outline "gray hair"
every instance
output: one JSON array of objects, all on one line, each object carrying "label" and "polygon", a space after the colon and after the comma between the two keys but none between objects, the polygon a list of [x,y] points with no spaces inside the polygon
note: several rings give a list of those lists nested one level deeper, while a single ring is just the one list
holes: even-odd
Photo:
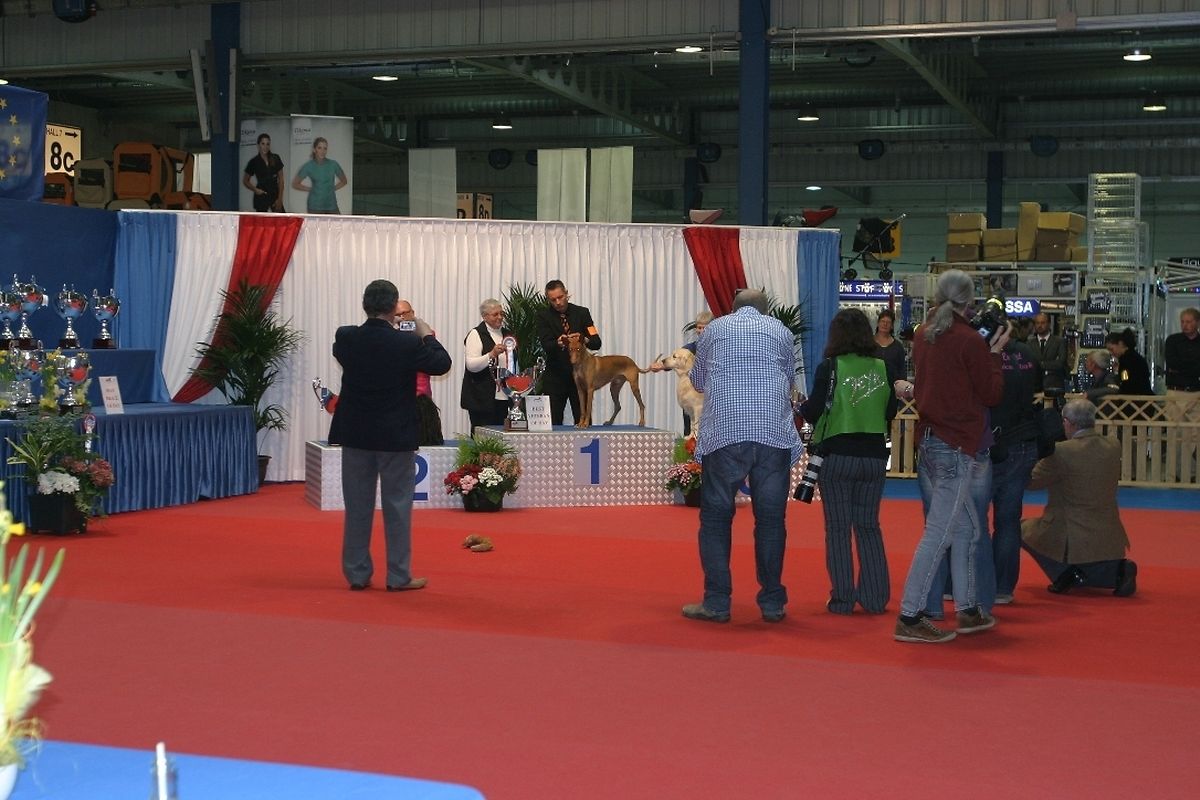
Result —
[{"label": "gray hair", "polygon": [[767,297],[764,291],[756,289],[744,288],[738,290],[733,299],[732,309],[735,311],[743,307],[749,306],[755,308],[760,314],[767,314],[769,305]]},{"label": "gray hair", "polygon": [[502,304],[497,300],[493,298],[489,298],[481,302],[479,309],[481,317],[489,312],[490,309],[500,308],[502,311],[503,307]]},{"label": "gray hair", "polygon": [[939,335],[949,329],[953,321],[953,314],[964,310],[972,301],[974,294],[974,285],[972,279],[962,270],[952,269],[940,275],[937,282],[934,300],[936,311],[924,330],[924,336],[928,342],[933,343]]},{"label": "gray hair", "polygon": [[713,318],[713,314],[707,310],[703,310],[696,315],[694,323],[696,326],[705,325],[711,322]]},{"label": "gray hair", "polygon": [[1195,321],[1200,321],[1200,310],[1194,307],[1190,307],[1182,310],[1180,313],[1181,318],[1186,315],[1191,316]]},{"label": "gray hair", "polygon": [[1097,409],[1093,403],[1085,399],[1074,399],[1067,402],[1062,410],[1062,417],[1071,423],[1075,428],[1081,430],[1094,428]]},{"label": "gray hair", "polygon": [[1106,350],[1099,350],[1089,353],[1088,358],[1099,368],[1103,370],[1110,370],[1112,361],[1112,354]]}]

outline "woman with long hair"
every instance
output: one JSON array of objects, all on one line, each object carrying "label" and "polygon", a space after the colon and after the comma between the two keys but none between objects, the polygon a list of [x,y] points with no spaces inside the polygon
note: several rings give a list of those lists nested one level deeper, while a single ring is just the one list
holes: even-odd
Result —
[{"label": "woman with long hair", "polygon": [[1145,359],[1136,349],[1137,345],[1136,335],[1132,329],[1126,327],[1121,333],[1113,332],[1108,334],[1105,341],[1106,348],[1117,360],[1117,374],[1120,380],[1120,394],[1141,395],[1149,395],[1154,394],[1151,384],[1149,366]]},{"label": "woman with long hair", "polygon": [[[323,137],[316,137],[313,142],[311,158],[301,166],[291,184],[293,189],[308,193],[307,208],[308,213],[321,214],[339,214],[336,192],[348,184],[348,180],[338,162],[327,157],[328,141]],[[309,181],[308,186],[303,183],[304,179]]]},{"label": "woman with long hair", "polygon": [[[917,428],[919,484],[926,513],[924,532],[916,548],[904,588],[894,637],[897,641],[934,643],[950,641],[959,633],[973,633],[993,628],[996,620],[989,613],[995,590],[995,576],[990,545],[984,542],[986,509],[991,496],[990,430],[987,410],[1003,399],[1002,350],[1010,337],[1010,326],[1004,325],[986,340],[968,322],[967,311],[974,298],[973,280],[961,270],[949,270],[938,277],[933,311],[914,337],[915,401],[919,417]],[[942,630],[925,615],[926,600],[948,549],[958,630]]]},{"label": "woman with long hair", "polygon": [[[891,386],[898,378],[881,358],[866,315],[859,309],[841,309],[831,322],[824,360],[816,369],[813,394],[800,409],[804,419],[815,427],[810,447],[825,455],[819,478],[826,529],[826,566],[832,586],[827,608],[831,613],[850,614],[857,603],[870,614],[883,614],[890,598],[890,580],[879,517],[887,460],[886,436],[889,421],[896,415],[897,400]],[[851,544],[852,531],[858,555],[858,581],[855,580]]]}]

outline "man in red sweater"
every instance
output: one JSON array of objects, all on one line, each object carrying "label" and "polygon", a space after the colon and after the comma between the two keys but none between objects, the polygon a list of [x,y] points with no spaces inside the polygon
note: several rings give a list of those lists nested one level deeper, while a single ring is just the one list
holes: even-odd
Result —
[{"label": "man in red sweater", "polygon": [[968,321],[967,310],[973,300],[973,280],[959,269],[940,275],[934,299],[935,310],[914,337],[915,401],[918,412],[918,476],[927,511],[924,530],[905,582],[894,639],[905,642],[946,642],[956,637],[956,631],[942,630],[924,615],[925,602],[943,556],[948,548],[958,633],[975,633],[995,626],[995,618],[979,607],[977,557],[981,557],[985,527],[984,512],[991,493],[990,430],[987,408],[998,404],[1004,395],[1000,352],[1008,340],[1011,328],[1008,324],[997,326],[987,341]]}]

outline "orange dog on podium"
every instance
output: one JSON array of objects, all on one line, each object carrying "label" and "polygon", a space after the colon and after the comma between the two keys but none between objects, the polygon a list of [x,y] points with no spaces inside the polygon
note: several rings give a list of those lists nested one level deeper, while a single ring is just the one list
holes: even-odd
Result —
[{"label": "orange dog on podium", "polygon": [[614,407],[612,415],[603,425],[611,425],[621,409],[619,398],[620,390],[625,383],[629,384],[640,411],[638,425],[645,427],[644,403],[640,394],[639,376],[651,370],[639,368],[630,357],[622,355],[594,356],[584,346],[577,334],[569,334],[568,339],[569,357],[581,407],[580,419],[575,423],[578,428],[590,428],[594,393],[609,384]]}]

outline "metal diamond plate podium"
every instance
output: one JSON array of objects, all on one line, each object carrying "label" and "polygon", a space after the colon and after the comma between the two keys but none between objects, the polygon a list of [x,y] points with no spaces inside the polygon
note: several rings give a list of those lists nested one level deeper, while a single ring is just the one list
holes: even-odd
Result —
[{"label": "metal diamond plate podium", "polygon": [[[306,442],[305,463],[305,500],[321,510],[345,510],[341,482],[341,448],[324,440],[311,440]],[[416,484],[414,494],[414,508],[462,508],[460,496],[447,494],[443,484],[444,477],[453,469],[457,450],[455,446],[421,447],[415,456]],[[381,507],[376,487],[376,508]]]}]

